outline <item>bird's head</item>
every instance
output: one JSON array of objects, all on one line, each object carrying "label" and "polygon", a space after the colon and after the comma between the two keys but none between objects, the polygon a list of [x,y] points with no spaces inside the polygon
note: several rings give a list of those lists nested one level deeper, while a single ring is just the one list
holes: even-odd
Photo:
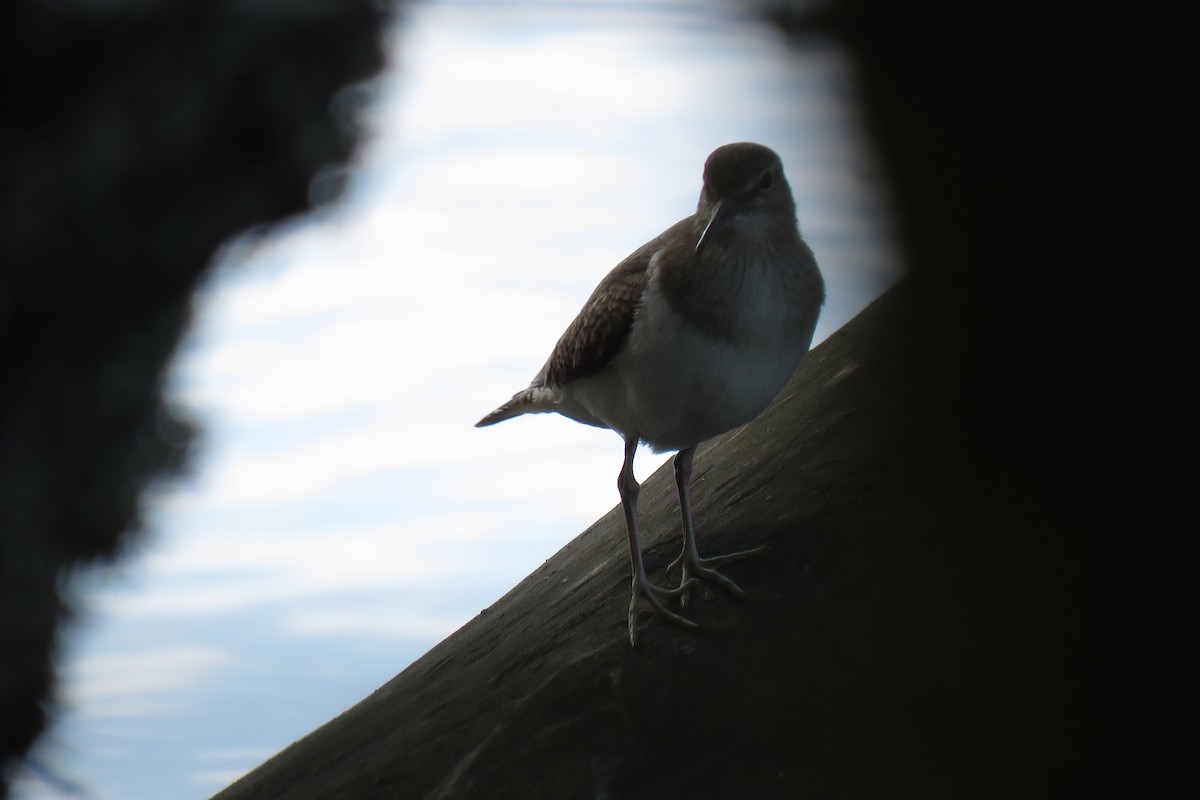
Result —
[{"label": "bird's head", "polygon": [[703,186],[696,216],[704,227],[695,246],[698,254],[741,221],[750,221],[763,227],[781,220],[794,225],[795,204],[778,155],[771,149],[759,144],[744,142],[725,145],[715,150],[705,162]]}]

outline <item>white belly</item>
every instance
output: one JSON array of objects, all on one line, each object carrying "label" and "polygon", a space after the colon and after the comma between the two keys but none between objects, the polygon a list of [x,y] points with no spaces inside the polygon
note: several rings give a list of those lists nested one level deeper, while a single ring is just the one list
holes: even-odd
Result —
[{"label": "white belly", "polygon": [[745,335],[732,342],[712,337],[689,325],[651,288],[626,347],[605,370],[573,387],[574,399],[590,414],[624,435],[636,435],[657,451],[687,448],[751,421],[768,406],[795,370],[811,343],[812,325],[797,324],[795,309],[763,282],[750,282],[759,289],[739,298],[738,307],[744,309]]}]

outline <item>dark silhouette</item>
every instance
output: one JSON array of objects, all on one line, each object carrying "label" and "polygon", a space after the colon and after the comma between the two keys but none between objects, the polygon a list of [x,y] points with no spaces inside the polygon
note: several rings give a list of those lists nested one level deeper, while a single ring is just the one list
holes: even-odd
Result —
[{"label": "dark silhouette", "polygon": [[137,536],[139,496],[149,483],[183,465],[192,427],[162,402],[162,375],[188,319],[190,299],[218,247],[232,236],[305,210],[314,176],[345,163],[355,137],[330,105],[341,88],[368,77],[381,66],[382,9],[368,0],[245,3],[234,0],[92,3],[45,0],[11,0],[0,9],[0,71],[6,84],[0,122],[0,797],[14,767],[44,727],[54,679],[54,655],[60,626],[70,612],[60,591],[74,567],[119,557]]}]

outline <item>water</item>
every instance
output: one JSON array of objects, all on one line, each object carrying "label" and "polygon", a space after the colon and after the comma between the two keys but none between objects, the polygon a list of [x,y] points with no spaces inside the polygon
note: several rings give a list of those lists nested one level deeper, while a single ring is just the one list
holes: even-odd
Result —
[{"label": "water", "polygon": [[[199,317],[172,377],[173,393],[207,428],[191,481],[159,492],[152,506],[153,535],[131,563],[80,582],[90,610],[67,641],[62,715],[37,752],[38,763],[95,799],[203,798],[357,701],[487,606],[617,502],[615,483],[622,447],[615,435],[552,417],[527,418],[479,432],[473,422],[527,382],[598,280],[628,252],[695,208],[703,160],[720,143],[759,140],[780,152],[795,191],[800,224],[826,275],[829,297],[816,338],[821,341],[883,290],[899,273],[888,242],[878,178],[854,125],[849,76],[834,46],[817,43],[792,51],[758,22],[713,4],[442,2],[412,6],[397,31],[395,63],[369,91],[348,93],[341,104],[370,96],[365,123],[370,134],[341,203],[258,242],[234,245],[202,298]],[[15,793],[26,800],[71,796],[63,783],[26,770]],[[638,472],[644,478],[663,458],[642,452]]]}]

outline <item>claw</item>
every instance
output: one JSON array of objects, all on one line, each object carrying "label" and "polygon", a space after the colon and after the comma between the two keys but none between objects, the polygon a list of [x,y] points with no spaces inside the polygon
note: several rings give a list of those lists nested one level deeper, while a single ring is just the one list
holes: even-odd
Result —
[{"label": "claw", "polygon": [[[703,567],[714,568],[746,558],[759,555],[768,549],[765,545],[749,549],[721,555],[698,559],[698,565]],[[679,569],[684,565],[686,550],[666,567],[666,572],[668,576]]]},{"label": "claw", "polygon": [[680,585],[673,588],[665,588],[653,584],[647,583],[643,588],[663,598],[674,598],[679,597],[691,589],[691,587],[696,581],[692,579],[685,580],[681,580]]},{"label": "claw", "polygon": [[689,587],[698,579],[718,585],[737,597],[744,597],[745,593],[736,583],[716,570],[718,566],[761,553],[766,547],[759,547],[708,558],[700,557],[697,550],[692,519],[689,484],[694,448],[679,451],[675,459],[675,474],[683,521],[684,535],[684,546],[682,552],[667,568],[667,575],[677,569],[681,570],[680,592],[679,596],[681,608],[687,609],[690,598]]},{"label": "claw", "polygon": [[662,594],[669,597],[678,595],[687,588],[683,586],[672,589],[663,589],[647,582],[643,586],[636,578],[633,582],[632,593],[628,616],[629,639],[632,647],[636,647],[638,639],[637,616],[644,604],[659,617],[671,623],[689,630],[700,630],[700,625],[668,609],[655,595]]},{"label": "claw", "polygon": [[687,608],[689,604],[689,593],[691,585],[700,580],[720,586],[736,597],[741,598],[746,596],[745,591],[734,581],[716,570],[715,567],[759,554],[767,549],[762,547],[706,558],[697,557],[693,560],[687,559],[687,547],[668,568],[668,573],[677,568],[682,568],[679,597],[681,608]]}]

